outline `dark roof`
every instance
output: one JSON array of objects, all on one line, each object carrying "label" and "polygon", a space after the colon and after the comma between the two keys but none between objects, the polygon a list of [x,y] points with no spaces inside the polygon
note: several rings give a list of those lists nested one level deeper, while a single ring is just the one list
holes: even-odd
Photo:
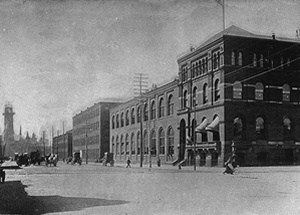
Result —
[{"label": "dark roof", "polygon": [[234,25],[233,25],[211,37],[199,46],[201,47],[205,46],[216,40],[217,40],[225,35],[235,36],[239,36],[252,37],[256,35],[249,32]]},{"label": "dark roof", "polygon": [[[193,51],[198,50],[221,38],[224,36],[234,36],[251,38],[264,39],[273,40],[273,38],[271,34],[270,36],[264,35],[260,35],[249,32],[245,30],[234,25],[231,25],[231,26],[220,32],[210,37],[194,49]],[[276,37],[275,39],[278,41],[291,42],[300,43],[300,41],[292,38]],[[190,54],[192,52],[188,51],[190,52],[183,53],[183,54],[179,56],[179,59],[186,56]]]}]

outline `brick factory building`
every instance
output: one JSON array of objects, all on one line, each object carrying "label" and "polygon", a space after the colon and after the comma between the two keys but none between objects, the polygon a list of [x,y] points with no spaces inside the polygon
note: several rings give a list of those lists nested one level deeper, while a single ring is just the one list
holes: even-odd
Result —
[{"label": "brick factory building", "polygon": [[[144,94],[141,102],[139,98],[135,98],[119,105],[110,110],[110,117],[111,121],[110,128],[110,151],[115,154],[115,159],[125,161],[128,157],[134,162],[140,162],[141,154],[142,153],[143,164],[154,162],[156,163],[159,158],[162,162],[173,162],[177,157],[177,151],[178,135],[176,111],[179,103],[177,98],[178,92],[178,80],[177,79],[152,90]],[[142,134],[143,148],[141,148],[141,117],[142,119]],[[142,117],[140,114],[142,108]]]},{"label": "brick factory building", "polygon": [[[186,53],[177,59],[179,69],[178,80],[157,88],[145,94],[146,101],[142,104],[142,113],[143,149],[140,148],[140,127],[138,110],[140,103],[138,99],[133,99],[111,109],[110,116],[111,123],[110,128],[110,151],[115,153],[116,160],[124,160],[128,157],[139,162],[141,151],[144,156],[144,162],[159,158],[164,162],[172,161],[177,164],[208,166],[223,166],[228,157],[235,153],[239,165],[243,166],[256,165],[267,165],[300,164],[300,40],[281,38],[274,35],[267,36],[254,34],[235,26],[232,26],[213,36],[199,46],[192,48]],[[172,114],[168,113],[170,94],[172,99]]]},{"label": "brick factory building", "polygon": [[98,161],[102,156],[103,158],[104,153],[109,151],[109,131],[110,133],[109,124],[109,109],[113,107],[119,103],[113,102],[99,102],[81,112],[72,117],[73,123],[73,129],[72,133],[73,137],[73,152],[80,152],[83,161]]},{"label": "brick factory building", "polygon": [[72,156],[72,130],[68,131],[64,134],[53,137],[53,143],[52,147],[53,153],[58,155],[58,159],[60,160],[64,160],[68,157]]},{"label": "brick factory building", "polygon": [[[178,59],[179,71],[179,98],[181,102],[178,112],[180,128],[180,143],[181,155],[180,159],[184,159],[191,163],[197,160],[201,165],[212,166],[217,165],[221,167],[229,156],[235,153],[239,165],[267,165],[300,164],[300,46],[300,40],[281,38],[274,35],[264,36],[251,33],[235,26],[231,26],[208,40]],[[186,136],[190,136],[192,140],[191,144],[186,145]]]}]

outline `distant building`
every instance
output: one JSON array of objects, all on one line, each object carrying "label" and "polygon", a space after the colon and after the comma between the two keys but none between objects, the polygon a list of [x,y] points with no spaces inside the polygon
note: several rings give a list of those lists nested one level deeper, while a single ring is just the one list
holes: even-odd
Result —
[{"label": "distant building", "polygon": [[72,156],[72,130],[71,130],[69,131],[68,131],[64,134],[54,137],[53,138],[53,152],[58,155],[58,159],[60,160],[64,160],[68,157]]},{"label": "distant building", "polygon": [[15,113],[13,111],[13,106],[10,104],[6,104],[5,107],[3,115],[4,117],[4,125],[3,144],[3,150],[4,156],[12,156],[14,155],[14,151],[12,147],[11,146],[14,142],[14,122],[13,117]]},{"label": "distant building", "polygon": [[73,128],[72,132],[73,142],[73,152],[80,152],[83,160],[94,161],[98,160],[105,155],[103,154],[109,151],[109,121],[109,110],[117,104],[119,104],[115,102],[99,102],[81,112],[73,116]]}]

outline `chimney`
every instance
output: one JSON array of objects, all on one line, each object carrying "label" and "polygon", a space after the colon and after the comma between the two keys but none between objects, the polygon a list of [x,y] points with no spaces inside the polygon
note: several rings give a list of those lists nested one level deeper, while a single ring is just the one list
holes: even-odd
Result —
[{"label": "chimney", "polygon": [[275,39],[275,33],[272,33],[272,37],[274,41]]}]

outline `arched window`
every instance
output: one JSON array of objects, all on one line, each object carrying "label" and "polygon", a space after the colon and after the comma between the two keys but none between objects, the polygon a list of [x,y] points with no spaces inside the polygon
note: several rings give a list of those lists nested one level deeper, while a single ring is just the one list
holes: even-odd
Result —
[{"label": "arched window", "polygon": [[129,154],[130,149],[129,148],[129,136],[130,135],[126,134],[125,142],[126,146],[125,144],[125,150],[126,154]]},{"label": "arched window", "polygon": [[171,95],[173,94],[169,95],[168,100],[168,107],[167,114],[169,115],[173,115],[174,111],[174,106],[173,95]]},{"label": "arched window", "polygon": [[129,125],[129,110],[127,110],[126,113],[125,120],[126,126]]},{"label": "arched window", "polygon": [[154,128],[151,132],[150,141],[151,139],[151,153],[150,151],[151,155],[155,156],[156,154],[156,134]]},{"label": "arched window", "polygon": [[135,144],[134,137],[134,133],[132,133],[131,136],[131,154],[135,154]]},{"label": "arched window", "polygon": [[115,148],[114,137],[113,136],[111,142],[112,140],[112,145],[111,152],[115,154]]},{"label": "arched window", "polygon": [[188,105],[188,93],[186,89],[183,94],[183,108],[186,108]]},{"label": "arched window", "polygon": [[174,131],[172,127],[171,126],[168,128],[167,137],[167,157],[172,160],[173,160],[174,152]]},{"label": "arched window", "polygon": [[236,62],[235,57],[235,51],[232,51],[231,54],[231,65],[235,65],[235,60]]},{"label": "arched window", "polygon": [[121,154],[124,154],[125,153],[124,140],[123,136],[122,134],[120,139],[121,145]]},{"label": "arched window", "polygon": [[112,125],[112,129],[116,128],[115,127],[115,116],[112,116],[112,120],[111,121]]},{"label": "arched window", "polygon": [[119,114],[117,114],[116,117],[116,128],[119,128]]},{"label": "arched window", "polygon": [[241,141],[243,138],[243,122],[241,117],[238,116],[234,118],[233,122],[233,126],[234,130],[233,129],[234,137],[234,141]]},{"label": "arched window", "polygon": [[261,140],[265,140],[266,136],[265,138],[265,122],[263,118],[261,117],[257,117],[256,120],[256,139]]},{"label": "arched window", "polygon": [[159,154],[165,154],[165,136],[163,128],[160,128],[159,131]]},{"label": "arched window", "polygon": [[117,135],[116,140],[116,155],[119,154],[119,138]]},{"label": "arched window", "polygon": [[140,138],[140,133],[138,130],[137,135],[137,142],[136,140],[137,146],[137,153],[140,154],[141,154],[141,146],[140,142],[141,144],[140,140],[141,136]]},{"label": "arched window", "polygon": [[205,83],[203,87],[203,104],[206,104],[208,101],[208,96],[207,83]]},{"label": "arched window", "polygon": [[260,67],[263,68],[264,66],[264,57],[262,53],[260,56],[260,62],[259,60],[260,64]]},{"label": "arched window", "polygon": [[283,136],[284,140],[293,140],[293,134],[292,123],[290,119],[286,116],[283,119]]},{"label": "arched window", "polygon": [[135,122],[135,110],[133,107],[131,110],[131,124],[134,124]]},{"label": "arched window", "polygon": [[124,125],[124,113],[122,111],[121,116],[121,127],[125,126]]},{"label": "arched window", "polygon": [[236,99],[242,99],[242,86],[241,82],[237,81],[235,83],[234,81],[233,88],[233,98]]},{"label": "arched window", "polygon": [[147,121],[148,119],[148,105],[146,102],[144,105],[144,121]]},{"label": "arched window", "polygon": [[257,84],[256,82],[255,93],[255,99],[258,100],[263,100],[264,88],[263,84],[259,82]]},{"label": "arched window", "polygon": [[218,101],[220,98],[220,92],[219,79],[216,79],[215,84],[215,89],[214,87],[215,94],[214,92],[215,96],[214,94],[215,98],[215,101]]},{"label": "arched window", "polygon": [[243,65],[243,56],[242,52],[239,52],[238,55],[238,65],[241,66]]},{"label": "arched window", "polygon": [[137,111],[137,123],[140,123],[141,119],[141,110],[140,106],[138,106]]},{"label": "arched window", "polygon": [[143,138],[144,144],[144,154],[148,154],[149,152],[148,139],[148,135],[146,130],[144,133],[144,140]]},{"label": "arched window", "polygon": [[151,106],[151,110],[150,119],[152,120],[156,118],[156,106],[155,101],[152,101]]},{"label": "arched window", "polygon": [[283,87],[283,93],[282,91],[283,95],[283,101],[289,102],[290,100],[290,86],[288,84],[284,84]]},{"label": "arched window", "polygon": [[158,117],[160,118],[164,116],[164,99],[162,98],[160,98],[159,103],[159,110]]},{"label": "arched window", "polygon": [[197,106],[197,87],[194,87],[192,96],[193,102],[193,106]]},{"label": "arched window", "polygon": [[253,66],[256,67],[257,67],[257,56],[255,52],[253,55]]}]

